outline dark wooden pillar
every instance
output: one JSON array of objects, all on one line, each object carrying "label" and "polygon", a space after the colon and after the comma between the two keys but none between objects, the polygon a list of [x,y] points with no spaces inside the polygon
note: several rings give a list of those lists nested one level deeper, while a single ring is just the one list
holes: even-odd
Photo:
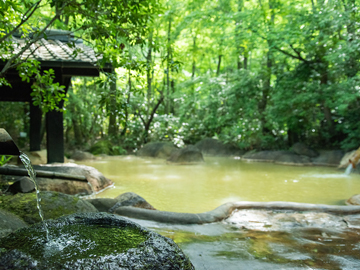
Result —
[{"label": "dark wooden pillar", "polygon": [[64,163],[64,148],[63,125],[63,113],[56,111],[51,111],[46,114],[47,143],[47,163]]},{"label": "dark wooden pillar", "polygon": [[41,123],[42,113],[41,109],[37,106],[34,106],[30,100],[30,135],[29,133],[30,141],[30,151],[40,151],[41,137]]},{"label": "dark wooden pillar", "polygon": [[[64,163],[64,134],[63,117],[63,113],[55,110],[47,112],[46,117],[47,142],[47,163]],[[61,73],[56,72],[56,81],[59,81],[61,85],[65,86],[66,93],[70,84],[71,77],[63,77]],[[63,102],[58,106],[61,108],[63,107]]]}]

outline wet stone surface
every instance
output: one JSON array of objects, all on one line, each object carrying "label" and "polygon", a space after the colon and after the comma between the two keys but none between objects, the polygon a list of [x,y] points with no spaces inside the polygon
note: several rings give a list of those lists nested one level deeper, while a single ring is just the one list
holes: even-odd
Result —
[{"label": "wet stone surface", "polygon": [[[254,220],[254,213],[248,215],[247,226],[242,226],[238,223],[223,222],[204,225],[169,225],[153,222],[135,220],[140,224],[174,240],[191,260],[197,270],[207,270],[228,269],[233,270],[242,269],[253,270],[284,269],[288,270],[313,269],[358,269],[360,265],[360,228],[346,225],[345,219],[353,222],[358,219],[359,215],[349,216],[336,216],[323,213],[294,213],[285,213],[280,211],[271,215],[265,211],[256,210],[262,218],[270,216],[274,217],[281,214],[281,220],[287,226],[270,226],[269,220],[265,223],[263,219]],[[309,218],[309,220],[299,220],[297,226],[290,226],[290,221],[296,221],[298,218]],[[246,222],[245,218],[241,222]],[[245,210],[250,212],[253,210]]]},{"label": "wet stone surface", "polygon": [[74,214],[55,220],[47,221],[50,234],[50,241],[46,240],[43,224],[39,223],[27,228],[19,230],[0,240],[0,269],[170,269],[194,269],[190,261],[173,241],[138,225],[126,219],[114,215],[103,213],[93,214]]}]

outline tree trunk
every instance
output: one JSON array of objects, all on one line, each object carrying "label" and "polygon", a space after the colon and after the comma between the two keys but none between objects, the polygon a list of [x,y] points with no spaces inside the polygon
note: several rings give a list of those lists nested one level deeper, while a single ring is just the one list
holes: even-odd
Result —
[{"label": "tree trunk", "polygon": [[[271,80],[273,61],[273,52],[271,48],[272,46],[272,41],[268,36],[267,40],[268,46],[268,51],[266,57],[266,70],[262,92],[261,94],[262,94],[261,98],[258,104],[258,106],[260,117],[262,132],[264,135],[269,133],[270,130],[267,126],[267,121],[265,116],[265,112],[267,105],[268,98],[270,94],[271,86]],[[264,18],[266,22],[268,25],[268,31],[271,32],[273,28],[275,18],[275,14],[273,8],[273,1],[269,0],[269,9],[271,13],[271,17],[269,22]]]},{"label": "tree trunk", "polygon": [[[242,24],[243,24],[242,20],[237,20],[239,21],[235,21],[235,38],[237,46],[237,69],[239,70],[243,68],[246,69],[247,67],[247,58],[245,57],[246,51],[245,53],[245,48],[240,44],[242,44],[242,40],[241,39],[240,34],[243,30]],[[239,0],[238,3],[238,12],[241,13],[244,7],[244,5],[243,0]],[[242,64],[242,59],[245,62],[243,63]]]},{"label": "tree trunk", "polygon": [[146,143],[147,143],[148,139],[148,133],[154,116],[158,108],[163,101],[164,99],[163,93],[161,93],[161,97],[160,98],[157,102],[157,103],[154,107],[147,120],[146,122],[142,117],[141,120],[143,121],[144,127],[144,131],[143,142]]},{"label": "tree trunk", "polygon": [[[324,99],[322,102],[323,111],[325,119],[327,123],[328,132],[330,136],[334,136],[335,134],[335,124],[333,120],[332,121],[332,116],[331,109],[326,105],[326,101]],[[321,76],[320,84],[323,85],[327,85],[328,83],[328,77],[327,72],[328,71],[324,70]]]},{"label": "tree trunk", "polygon": [[[74,133],[75,141],[76,145],[82,145],[83,141],[82,140],[83,137],[81,132],[80,127],[78,124],[78,122],[73,116],[72,118],[72,124]],[[75,113],[75,111],[72,112]]]},{"label": "tree trunk", "polygon": [[147,68],[146,72],[147,82],[147,118],[150,114],[151,105],[152,89],[152,46],[153,36],[153,32],[150,32],[149,37],[148,48],[148,52],[146,58],[146,62]]},{"label": "tree trunk", "polygon": [[220,74],[220,69],[221,65],[222,55],[218,55],[218,59],[217,70],[216,75],[219,76]]},{"label": "tree trunk", "polygon": [[196,63],[195,59],[196,49],[196,33],[193,37],[193,53],[192,57],[193,57],[192,61],[193,59],[192,64],[192,73],[191,77],[193,81],[194,80],[196,71]]},{"label": "tree trunk", "polygon": [[117,109],[116,100],[116,76],[114,76],[113,81],[111,81],[110,85],[109,100],[110,98],[109,111],[109,120],[108,135],[111,137],[116,137],[118,129],[117,126],[116,120],[117,112],[116,114]]},{"label": "tree trunk", "polygon": [[125,108],[125,122],[124,127],[121,134],[123,137],[126,133],[128,124],[128,118],[129,114],[128,111],[128,107],[130,103],[130,97],[132,89],[131,72],[130,68],[128,71],[128,90],[126,103]]},{"label": "tree trunk", "polygon": [[170,72],[170,66],[172,59],[171,40],[171,26],[172,20],[171,22],[171,17],[169,17],[167,39],[167,67],[166,72],[167,83],[166,102],[166,108],[165,112],[166,114],[170,114],[171,108],[171,91]]}]

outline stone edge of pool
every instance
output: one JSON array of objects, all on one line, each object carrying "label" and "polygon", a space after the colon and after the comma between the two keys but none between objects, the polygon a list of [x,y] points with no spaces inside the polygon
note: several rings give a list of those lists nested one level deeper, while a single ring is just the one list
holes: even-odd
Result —
[{"label": "stone edge of pool", "polygon": [[201,224],[217,222],[221,221],[229,217],[236,210],[252,209],[263,210],[278,210],[301,211],[324,212],[339,215],[349,215],[360,214],[360,206],[341,206],[335,205],[313,204],[289,202],[249,202],[246,201],[242,202],[232,202],[226,203],[210,211],[196,214],[192,213],[181,213],[146,209],[129,206],[124,206],[116,208],[113,213],[123,216],[139,219],[155,221],[164,223],[181,224]]}]

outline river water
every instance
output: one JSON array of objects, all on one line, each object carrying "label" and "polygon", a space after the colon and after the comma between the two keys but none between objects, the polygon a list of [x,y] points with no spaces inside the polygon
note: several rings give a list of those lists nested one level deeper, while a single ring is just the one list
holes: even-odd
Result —
[{"label": "river water", "polygon": [[229,201],[285,201],[324,204],[341,205],[353,195],[360,192],[360,175],[354,174],[346,175],[343,170],[332,167],[304,167],[280,165],[269,163],[247,162],[234,158],[206,157],[204,164],[184,165],[167,164],[164,160],[131,156],[120,156],[98,160],[83,162],[82,163],[96,168],[115,183],[114,188],[108,189],[94,196],[97,197],[113,198],[125,192],[134,192],[141,196],[158,210],[195,213],[209,211]]},{"label": "river water", "polygon": [[[112,157],[101,160],[89,161],[81,163],[96,168],[115,183],[114,187],[92,197],[102,197],[113,198],[125,192],[135,192],[144,198],[158,210],[197,213],[211,210],[228,201],[286,201],[342,205],[351,196],[360,192],[360,175],[354,174],[346,175],[344,171],[329,167],[302,167],[278,165],[269,163],[251,163],[232,158],[205,157],[205,164],[179,165],[167,164],[164,160],[126,156]],[[261,229],[242,228],[242,224],[236,224],[226,221],[200,225],[180,225],[133,219],[137,223],[174,240],[191,260],[197,270],[239,269],[258,270],[279,269],[294,270],[317,269],[357,269],[360,264],[360,226],[350,227],[338,227],[329,222],[329,226],[313,227],[290,227],[285,229],[273,230],[265,226]],[[355,215],[355,224],[360,223],[360,215]],[[327,225],[320,215],[316,221]],[[249,220],[256,225],[257,220]]]}]

